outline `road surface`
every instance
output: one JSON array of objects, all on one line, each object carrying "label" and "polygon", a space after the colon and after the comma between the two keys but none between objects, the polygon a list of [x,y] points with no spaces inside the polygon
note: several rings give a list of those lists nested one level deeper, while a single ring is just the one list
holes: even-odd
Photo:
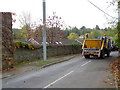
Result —
[{"label": "road surface", "polygon": [[110,57],[106,57],[105,59],[94,59],[96,58],[88,59],[83,58],[85,57],[79,56],[78,56],[68,61],[53,65],[42,69],[38,71],[27,75],[23,75],[22,77],[18,77],[13,79],[3,79],[3,80],[2,84],[3,88],[114,88],[114,86],[110,86],[110,85],[103,82],[102,81],[107,78],[106,77],[109,73],[110,75],[110,69],[108,65],[112,59],[113,59],[118,56],[118,52],[112,52]]}]

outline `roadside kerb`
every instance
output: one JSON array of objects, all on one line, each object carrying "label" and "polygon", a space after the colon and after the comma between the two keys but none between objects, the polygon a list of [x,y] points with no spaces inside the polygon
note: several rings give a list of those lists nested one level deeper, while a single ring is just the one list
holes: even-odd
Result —
[{"label": "roadside kerb", "polygon": [[[41,69],[49,66],[60,63],[71,60],[73,58],[77,56],[82,55],[80,54],[75,55],[77,54],[74,55],[70,57],[65,58],[59,61],[50,63],[48,64],[46,64],[40,67],[37,68]],[[16,76],[18,75],[19,76],[23,74],[24,73],[19,73],[21,74],[13,74],[4,76],[1,78],[0,79],[4,79],[9,77],[17,75]],[[28,70],[27,71],[27,72],[25,70],[24,72],[26,73],[29,72],[28,73],[31,71],[31,73],[34,69],[33,68]],[[37,71],[37,70],[38,69],[34,70]]]},{"label": "roadside kerb", "polygon": [[41,69],[46,67],[49,66],[63,62],[68,61],[77,56],[75,54],[74,56],[66,59],[55,62],[54,62],[41,66]]}]

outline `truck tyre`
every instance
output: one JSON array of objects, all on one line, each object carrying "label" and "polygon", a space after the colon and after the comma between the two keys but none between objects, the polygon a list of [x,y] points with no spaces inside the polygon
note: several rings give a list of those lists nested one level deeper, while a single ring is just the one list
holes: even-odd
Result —
[{"label": "truck tyre", "polygon": [[104,59],[105,57],[104,51],[101,51],[100,58]]},{"label": "truck tyre", "polygon": [[110,55],[110,52],[107,52],[107,57],[111,56]]},{"label": "truck tyre", "polygon": [[90,58],[90,55],[84,55],[85,58]]}]

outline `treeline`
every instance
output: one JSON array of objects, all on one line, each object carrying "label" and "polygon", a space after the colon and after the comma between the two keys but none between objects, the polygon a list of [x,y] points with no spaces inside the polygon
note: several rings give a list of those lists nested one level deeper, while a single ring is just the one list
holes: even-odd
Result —
[{"label": "treeline", "polygon": [[98,25],[96,25],[96,27],[92,29],[91,28],[87,28],[84,26],[83,26],[79,29],[76,27],[71,28],[71,26],[68,30],[68,28],[64,30],[64,32],[66,36],[66,37],[70,37],[68,36],[72,33],[74,33],[79,36],[81,35],[85,35],[87,33],[89,36],[89,38],[97,38],[99,36],[103,36],[105,34],[109,37],[113,39],[117,37],[115,37],[117,34],[117,29],[116,28],[112,28],[108,27],[109,28],[100,29]]},{"label": "treeline", "polygon": [[[97,24],[95,28],[91,29],[91,28],[87,28],[85,26],[83,26],[81,28],[78,29],[77,27],[69,27],[69,28],[67,28],[65,30],[59,30],[59,33],[56,33],[56,32],[58,32],[58,29],[55,29],[54,30],[52,28],[50,29],[50,28],[47,29],[47,35],[48,35],[48,37],[51,37],[52,35],[53,34],[53,37],[57,37],[55,36],[57,34],[58,37],[58,34],[61,36],[63,36],[61,38],[67,39],[70,36],[71,33],[75,33],[75,35],[77,35],[78,39],[80,35],[85,35],[87,33],[89,35],[89,38],[97,38],[98,36],[103,36],[103,34],[106,34],[107,36],[113,39],[117,38],[117,29],[116,28],[110,28],[109,26],[108,28],[101,29],[99,27]],[[21,29],[13,29],[13,35],[14,35],[14,39],[25,39],[28,36],[28,34],[30,34],[30,32],[28,33],[28,31],[25,29],[25,27],[22,27]],[[32,32],[32,37],[35,37],[36,35],[39,35],[40,37],[42,37],[42,28],[41,29],[35,30],[34,32]],[[53,33],[56,33],[56,34]],[[48,30],[50,30],[48,31]],[[51,36],[50,35],[51,35]],[[58,38],[59,38],[59,37]]]},{"label": "treeline", "polygon": [[[57,16],[56,13],[53,13],[53,15],[48,17],[46,20],[46,41],[50,44],[54,44],[55,42],[59,42],[60,40],[69,39],[76,40],[83,39],[85,38],[80,38],[81,34],[83,36],[86,34],[88,34],[88,37],[91,38],[97,38],[99,36],[103,36],[103,34],[105,34],[109,37],[117,42],[118,38],[117,29],[115,28],[110,28],[110,27],[102,29],[97,25],[93,28],[91,29],[92,28],[88,28],[84,26],[83,26],[80,28],[68,26],[70,27],[66,28],[63,30],[64,27],[66,27],[64,23],[64,22],[61,17]],[[33,23],[27,23],[30,22],[29,19],[28,19],[30,15],[25,16],[24,14],[23,17],[20,21],[21,21],[21,25],[22,25],[21,29],[13,29],[13,36],[14,40],[26,41],[32,38],[39,41],[40,42],[42,42],[42,24],[37,25]],[[27,20],[28,22],[24,22]]]},{"label": "treeline", "polygon": [[[118,44],[118,33],[116,28],[110,28],[110,27],[102,29],[95,28],[91,29],[92,28],[87,28],[84,26],[83,26],[79,29],[76,27],[71,27],[67,28],[64,30],[58,29],[56,28],[52,29],[54,28],[47,28],[47,39],[46,37],[47,41],[48,42],[53,44],[57,41],[64,39],[69,39],[73,40],[77,39],[78,40],[83,39],[85,38],[80,38],[81,34],[82,35],[88,34],[88,38],[96,38],[100,36],[104,36],[102,35],[107,34],[105,35],[115,41],[116,44]],[[22,29],[13,29],[13,34],[14,40],[23,41],[28,40],[29,38],[40,39],[38,40],[42,42],[42,27],[37,29],[37,30],[30,32],[30,31],[28,32],[25,27],[20,28]]]}]

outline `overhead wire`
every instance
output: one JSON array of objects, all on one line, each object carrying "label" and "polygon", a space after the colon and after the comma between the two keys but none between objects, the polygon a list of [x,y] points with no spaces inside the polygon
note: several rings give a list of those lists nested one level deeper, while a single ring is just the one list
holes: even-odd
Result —
[{"label": "overhead wire", "polygon": [[98,9],[105,14],[110,17],[113,18],[117,19],[117,18],[110,15],[104,11],[96,5],[89,0],[87,0],[87,1]]}]

